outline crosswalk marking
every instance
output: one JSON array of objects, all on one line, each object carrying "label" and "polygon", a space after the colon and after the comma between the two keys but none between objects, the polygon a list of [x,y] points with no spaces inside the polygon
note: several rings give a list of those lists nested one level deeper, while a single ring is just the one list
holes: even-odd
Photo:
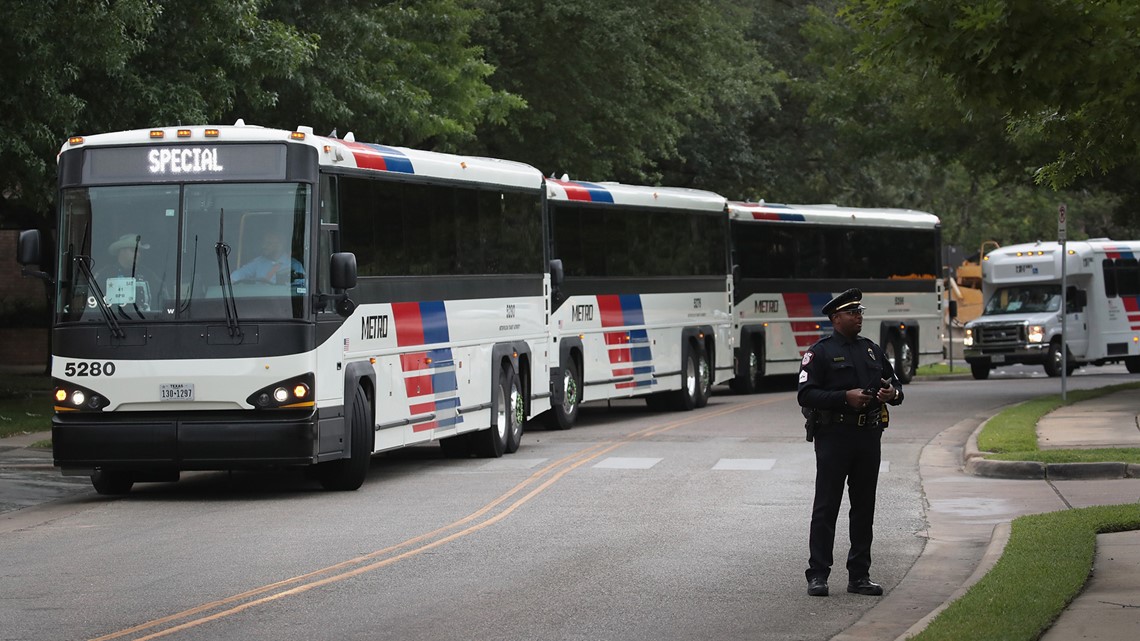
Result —
[{"label": "crosswalk marking", "polygon": [[776,463],[776,459],[721,459],[714,465],[713,470],[764,471],[771,470]]},{"label": "crosswalk marking", "polygon": [[595,468],[608,469],[649,469],[664,459],[658,458],[613,457],[609,457],[592,466]]}]

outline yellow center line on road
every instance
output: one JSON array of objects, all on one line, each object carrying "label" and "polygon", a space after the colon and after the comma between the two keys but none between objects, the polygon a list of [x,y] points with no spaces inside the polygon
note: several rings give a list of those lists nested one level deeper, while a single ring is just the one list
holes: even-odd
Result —
[{"label": "yellow center line on road", "polygon": [[[479,531],[502,520],[572,471],[624,445],[707,419],[783,400],[777,397],[736,404],[714,411],[703,411],[700,415],[659,426],[651,426],[631,433],[619,439],[597,443],[549,464],[475,512],[449,524],[391,546],[308,573],[280,581],[96,638],[90,641],[109,641],[169,624],[235,603],[233,607],[209,614],[138,637],[133,641],[149,641],[239,613],[248,609],[366,573],[423,553]],[[481,519],[496,508],[537,482],[534,488],[494,515],[445,536],[441,535]],[[418,544],[415,548],[397,554],[393,553]]]}]

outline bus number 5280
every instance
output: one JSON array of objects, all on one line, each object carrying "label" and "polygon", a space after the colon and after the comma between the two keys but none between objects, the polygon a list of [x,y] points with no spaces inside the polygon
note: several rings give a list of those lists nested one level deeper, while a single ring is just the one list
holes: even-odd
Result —
[{"label": "bus number 5280", "polygon": [[114,362],[81,362],[67,362],[64,366],[64,374],[69,377],[102,376],[112,376],[115,372],[116,368]]}]

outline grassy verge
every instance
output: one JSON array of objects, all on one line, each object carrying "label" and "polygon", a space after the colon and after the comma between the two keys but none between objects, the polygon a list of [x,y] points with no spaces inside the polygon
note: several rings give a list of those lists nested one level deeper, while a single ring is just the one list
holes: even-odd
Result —
[{"label": "grassy verge", "polygon": [[40,374],[7,374],[0,374],[0,438],[20,434],[49,430],[52,411],[50,395],[51,388],[50,377]]},{"label": "grassy verge", "polygon": [[965,375],[970,373],[970,369],[968,365],[964,360],[956,363],[952,370],[948,363],[933,363],[916,368],[916,376],[933,376],[953,374],[960,374]]},{"label": "grassy verge", "polygon": [[1024,460],[1047,462],[1115,462],[1140,463],[1140,450],[1133,448],[1120,448],[1053,450],[1042,451],[1038,449],[1036,426],[1039,420],[1048,413],[1064,405],[1085,401],[1122,390],[1140,388],[1140,383],[1128,383],[1087,390],[1068,391],[1066,401],[1062,401],[1060,395],[1049,395],[1025,402],[1001,412],[990,420],[978,435],[978,446],[980,450],[991,453],[986,457],[1001,460]]},{"label": "grassy verge", "polygon": [[1090,572],[1095,551],[1095,536],[1100,533],[1140,529],[1140,503],[1120,506],[1101,506],[1020,517],[1012,522],[1010,539],[1001,557],[993,569],[931,622],[924,631],[911,638],[915,641],[957,641],[963,639],[1002,639],[1006,641],[1035,641],[1055,620],[1082,588]]}]

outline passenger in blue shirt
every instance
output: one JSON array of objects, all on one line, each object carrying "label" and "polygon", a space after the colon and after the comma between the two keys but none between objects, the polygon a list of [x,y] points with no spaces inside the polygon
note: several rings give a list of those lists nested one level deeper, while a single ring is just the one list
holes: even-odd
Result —
[{"label": "passenger in blue shirt", "polygon": [[263,237],[261,244],[261,254],[233,272],[231,275],[233,283],[248,282],[270,284],[284,284],[303,285],[304,273],[303,265],[296,259],[292,258],[280,231],[270,228]]}]

